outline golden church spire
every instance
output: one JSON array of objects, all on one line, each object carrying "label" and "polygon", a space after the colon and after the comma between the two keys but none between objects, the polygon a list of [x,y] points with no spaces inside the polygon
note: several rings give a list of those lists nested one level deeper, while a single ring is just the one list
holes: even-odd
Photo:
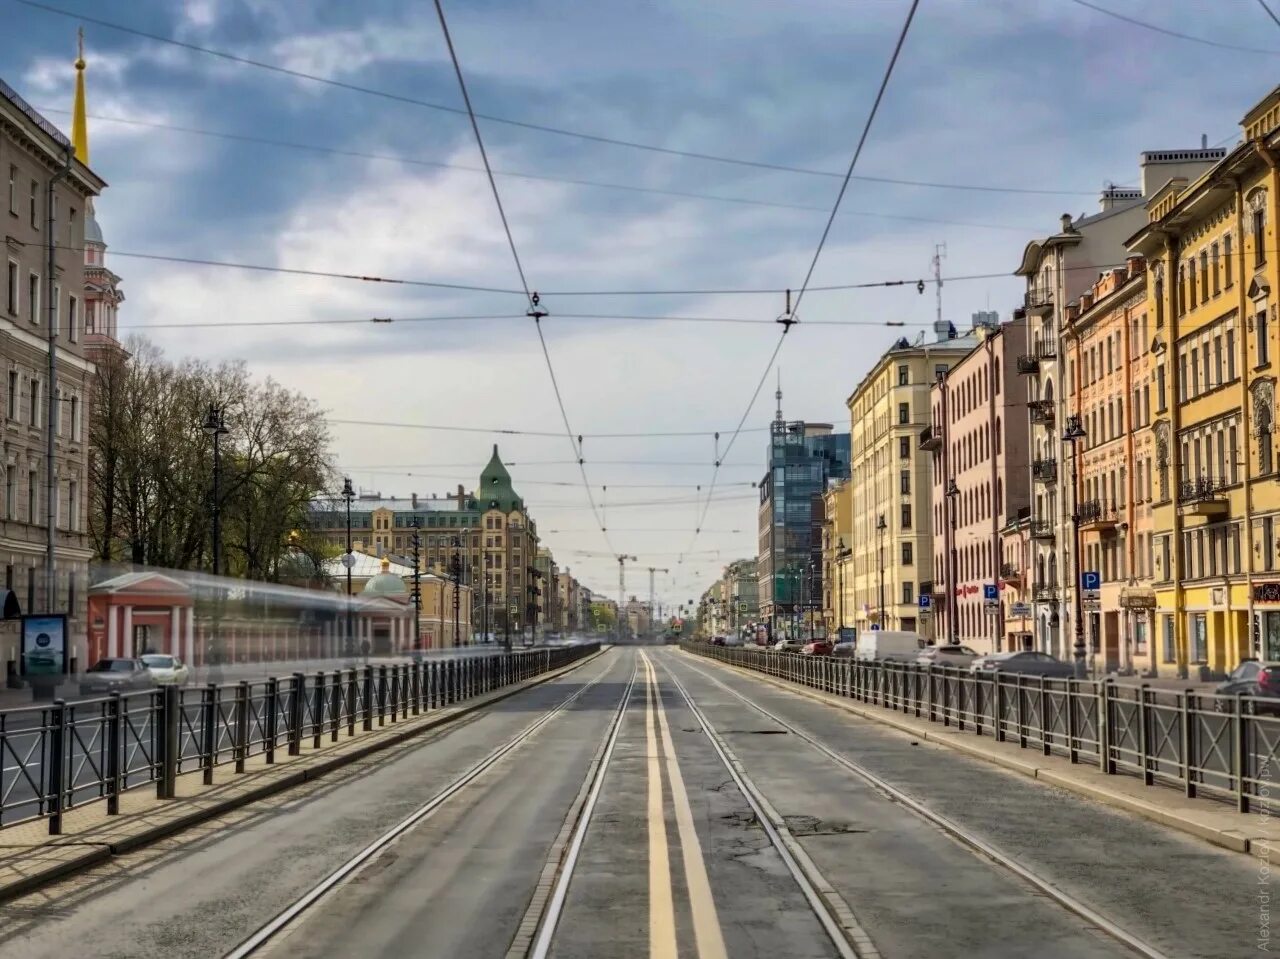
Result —
[{"label": "golden church spire", "polygon": [[84,72],[87,65],[84,58],[83,27],[78,30],[78,56],[75,62],[76,75],[73,113],[72,140],[76,157],[82,164],[89,165],[89,153]]}]

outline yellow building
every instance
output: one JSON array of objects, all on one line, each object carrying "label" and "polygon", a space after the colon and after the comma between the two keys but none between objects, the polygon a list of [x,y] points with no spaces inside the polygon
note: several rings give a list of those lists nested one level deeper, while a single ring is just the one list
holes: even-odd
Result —
[{"label": "yellow building", "polygon": [[824,494],[823,562],[823,618],[827,636],[835,638],[840,627],[852,626],[853,603],[852,598],[852,568],[849,560],[852,555],[852,484],[846,480],[832,484]]},{"label": "yellow building", "polygon": [[1201,664],[1216,672],[1229,670],[1245,655],[1280,656],[1280,577],[1275,526],[1280,503],[1274,435],[1277,315],[1272,293],[1280,289],[1280,261],[1276,232],[1280,178],[1280,86],[1243,117],[1244,141],[1194,183],[1175,177],[1147,201],[1149,223],[1128,241],[1130,248],[1148,259],[1148,296],[1153,312],[1158,406],[1154,412],[1155,462],[1152,569],[1157,605],[1157,642],[1161,661],[1175,664],[1180,676]]},{"label": "yellow building", "polygon": [[903,338],[888,350],[845,401],[851,416],[850,532],[853,552],[845,566],[846,593],[852,607],[846,611],[847,624],[865,630],[877,625],[884,629],[915,630],[928,637],[933,635],[931,617],[920,616],[919,593],[933,591],[932,568],[931,454],[920,447],[920,433],[930,422],[930,385],[976,345],[972,337],[955,338],[950,324],[942,322],[935,342],[911,344]]}]

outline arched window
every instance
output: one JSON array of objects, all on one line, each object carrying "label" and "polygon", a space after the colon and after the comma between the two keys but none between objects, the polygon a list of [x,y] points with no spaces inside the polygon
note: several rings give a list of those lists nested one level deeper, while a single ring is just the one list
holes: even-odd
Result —
[{"label": "arched window", "polygon": [[1002,451],[1001,446],[1001,418],[997,415],[995,422],[995,433],[994,437],[995,453],[996,455],[1000,455]]}]

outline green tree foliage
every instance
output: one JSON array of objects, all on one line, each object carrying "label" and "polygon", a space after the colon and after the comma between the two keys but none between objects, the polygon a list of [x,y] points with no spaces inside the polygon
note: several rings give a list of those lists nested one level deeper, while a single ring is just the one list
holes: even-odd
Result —
[{"label": "green tree foliage", "polygon": [[227,574],[274,582],[306,558],[313,569],[325,558],[320,542],[307,528],[307,503],[334,485],[327,454],[328,434],[322,414],[313,401],[270,380],[255,381],[240,362],[213,366],[193,360],[169,361],[155,345],[138,338],[126,345],[130,355],[105,360],[97,369],[90,435],[90,536],[98,559],[179,569],[208,569],[212,555],[213,443],[202,427],[210,403],[223,408],[227,433],[221,437],[222,477],[220,496],[224,566]]}]

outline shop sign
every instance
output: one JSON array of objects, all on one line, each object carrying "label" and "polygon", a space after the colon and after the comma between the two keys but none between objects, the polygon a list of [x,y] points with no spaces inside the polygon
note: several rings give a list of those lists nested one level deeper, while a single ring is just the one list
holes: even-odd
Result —
[{"label": "shop sign", "polygon": [[1280,582],[1269,582],[1265,583],[1255,583],[1253,587],[1253,598],[1255,602],[1272,603],[1280,603]]}]

